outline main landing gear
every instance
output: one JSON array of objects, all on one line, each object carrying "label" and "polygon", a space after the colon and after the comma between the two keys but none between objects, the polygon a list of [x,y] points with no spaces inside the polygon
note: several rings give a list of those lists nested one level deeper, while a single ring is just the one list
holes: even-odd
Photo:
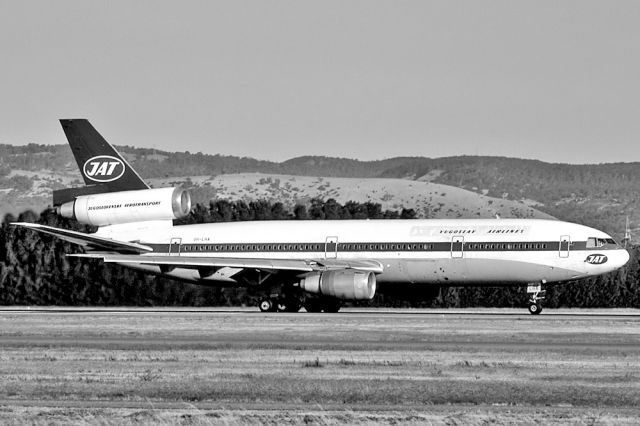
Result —
[{"label": "main landing gear", "polygon": [[317,313],[321,312],[330,313],[336,313],[340,310],[341,306],[340,300],[332,298],[320,297],[309,297],[305,299],[304,307],[306,311],[312,313]]},{"label": "main landing gear", "polygon": [[277,296],[279,297],[266,297],[260,300],[259,307],[262,312],[297,312],[301,309],[302,305],[299,299],[295,297]]},{"label": "main landing gear", "polygon": [[299,298],[294,296],[284,296],[263,297],[259,303],[259,307],[262,312],[298,312],[304,306],[305,310],[310,313],[318,313],[322,312],[329,313],[336,313],[340,310],[341,306],[340,300],[332,298],[316,297],[305,297],[304,305]]},{"label": "main landing gear", "polygon": [[528,309],[531,314],[536,315],[540,314],[542,311],[542,307],[541,300],[544,300],[544,295],[546,292],[546,290],[542,290],[542,284],[529,284],[527,287],[527,292],[530,297],[528,304]]}]

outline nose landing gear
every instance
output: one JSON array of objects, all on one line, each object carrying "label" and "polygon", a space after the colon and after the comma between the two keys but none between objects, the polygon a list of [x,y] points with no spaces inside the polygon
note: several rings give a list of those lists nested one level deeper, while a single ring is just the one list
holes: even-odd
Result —
[{"label": "nose landing gear", "polygon": [[528,304],[528,308],[529,312],[533,315],[539,315],[542,311],[542,307],[541,300],[544,300],[544,295],[547,291],[542,289],[542,284],[529,284],[527,287],[527,293],[530,297]]}]

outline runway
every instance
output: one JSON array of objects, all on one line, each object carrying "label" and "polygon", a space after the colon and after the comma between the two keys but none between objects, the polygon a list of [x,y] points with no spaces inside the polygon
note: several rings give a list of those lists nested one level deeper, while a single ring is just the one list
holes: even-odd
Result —
[{"label": "runway", "polygon": [[[69,307],[47,306],[0,306],[0,315],[7,313],[73,313],[82,314],[86,313],[143,314],[155,313],[164,314],[170,313],[183,314],[241,314],[264,315],[255,307]],[[445,315],[478,316],[525,316],[529,315],[525,308],[468,308],[458,309],[396,308],[348,308],[341,308],[339,314],[358,315]],[[569,316],[578,318],[605,317],[640,317],[640,309],[622,308],[617,309],[599,308],[584,309],[574,308],[563,308],[559,309],[546,309],[543,317],[550,316]],[[302,310],[299,314],[313,315]],[[288,312],[284,315],[296,315]]]},{"label": "runway", "polygon": [[338,314],[282,313],[260,313],[255,309],[203,308],[8,308],[0,309],[0,407],[0,423],[14,416],[36,416],[54,411],[64,417],[96,412],[123,419],[140,409],[173,423],[179,413],[200,416],[216,413],[234,421],[250,412],[254,423],[300,421],[308,414],[355,423],[378,416],[394,423],[410,413],[425,422],[453,417],[466,424],[470,412],[482,419],[500,418],[510,423],[519,418],[548,423],[560,415],[579,423],[593,415],[594,406],[603,417],[621,424],[640,415],[640,311],[634,310],[547,310],[535,317],[523,309],[438,310],[348,309]]},{"label": "runway", "polygon": [[[288,349],[303,346],[310,349],[327,348],[347,350],[385,350],[390,349],[419,350],[424,348],[446,350],[478,349],[489,350],[523,350],[542,347],[548,350],[616,351],[622,348],[630,350],[640,349],[640,334],[636,328],[640,323],[640,310],[548,310],[540,316],[532,316],[521,309],[469,309],[459,310],[367,309],[351,308],[337,314],[309,313],[261,313],[255,308],[230,309],[146,308],[2,308],[0,312],[0,346],[16,346],[72,348],[162,350],[215,349],[221,347]],[[325,324],[330,324],[338,330],[328,330]]]}]

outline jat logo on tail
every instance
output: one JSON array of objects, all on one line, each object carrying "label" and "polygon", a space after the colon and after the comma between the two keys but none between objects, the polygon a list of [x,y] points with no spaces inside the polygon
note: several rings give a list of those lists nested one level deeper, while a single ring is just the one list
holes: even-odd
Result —
[{"label": "jat logo on tail", "polygon": [[106,155],[99,155],[91,158],[84,163],[83,170],[84,175],[89,179],[94,181],[103,183],[117,180],[124,174],[125,168],[124,164],[120,159]]},{"label": "jat logo on tail", "polygon": [[590,264],[598,265],[606,263],[608,259],[606,255],[600,254],[592,254],[587,257],[585,261],[586,262]]}]

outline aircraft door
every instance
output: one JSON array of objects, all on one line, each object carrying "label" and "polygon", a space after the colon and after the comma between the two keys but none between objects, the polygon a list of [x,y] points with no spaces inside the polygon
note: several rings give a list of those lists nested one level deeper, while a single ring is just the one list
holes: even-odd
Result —
[{"label": "aircraft door", "polygon": [[325,258],[328,259],[336,259],[337,257],[338,243],[338,238],[336,237],[328,237],[326,238],[325,247]]},{"label": "aircraft door", "polygon": [[169,255],[172,256],[178,256],[180,255],[181,245],[181,238],[171,238],[169,248]]},{"label": "aircraft door", "polygon": [[571,243],[570,236],[560,236],[559,255],[559,257],[563,258],[567,258],[569,257],[570,249],[570,241]]},{"label": "aircraft door", "polygon": [[462,258],[463,256],[464,244],[464,237],[462,236],[454,236],[453,238],[452,236],[451,249],[451,257],[454,258]]}]

